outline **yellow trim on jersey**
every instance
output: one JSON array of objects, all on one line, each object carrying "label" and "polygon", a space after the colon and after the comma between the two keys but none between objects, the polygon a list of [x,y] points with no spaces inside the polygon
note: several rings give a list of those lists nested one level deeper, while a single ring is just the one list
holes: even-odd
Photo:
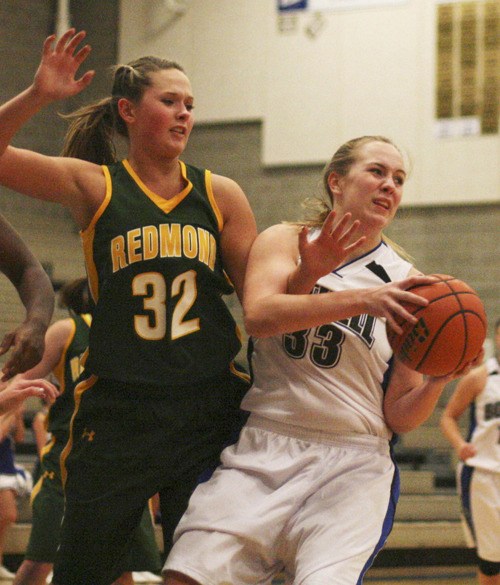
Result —
[{"label": "yellow trim on jersey", "polygon": [[80,316],[85,322],[89,328],[91,327],[92,319],[92,315],[87,313],[88,314],[80,314]]},{"label": "yellow trim on jersey", "polygon": [[85,262],[86,264],[90,291],[94,301],[97,302],[99,293],[98,286],[98,281],[97,270],[94,262],[93,253],[93,244],[95,233],[95,226],[98,220],[102,215],[109,204],[112,194],[112,183],[110,173],[108,167],[104,165],[102,167],[105,178],[105,182],[106,186],[104,199],[86,229],[80,231],[80,235],[82,242]]},{"label": "yellow trim on jersey", "polygon": [[89,224],[85,229],[81,230],[81,234],[84,234],[90,231],[93,231],[98,220],[102,215],[109,204],[112,194],[112,183],[109,169],[106,165],[102,165],[101,167],[103,171],[105,180],[105,193],[104,198],[99,207],[92,218]]},{"label": "yellow trim on jersey", "polygon": [[208,198],[218,222],[218,229],[221,233],[224,224],[222,215],[218,206],[213,192],[212,183],[212,174],[210,170],[205,170],[205,185],[207,192]]},{"label": "yellow trim on jersey", "polygon": [[84,257],[89,283],[89,287],[94,303],[97,303],[99,293],[97,269],[94,262],[93,253],[93,244],[95,233],[94,229],[92,231],[85,233],[81,233],[81,238],[82,240]]},{"label": "yellow trim on jersey", "polygon": [[163,212],[168,213],[172,211],[175,207],[181,203],[190,192],[193,186],[191,182],[187,177],[185,164],[181,161],[179,161],[180,168],[183,179],[187,183],[185,188],[179,193],[170,199],[166,199],[160,196],[147,187],[133,169],[126,158],[122,162],[125,168],[137,185],[153,203],[159,207]]},{"label": "yellow trim on jersey", "polygon": [[41,451],[41,458],[47,454],[49,452],[50,452],[56,442],[56,438],[54,437],[52,437],[50,441],[44,445],[44,446]]},{"label": "yellow trim on jersey", "polygon": [[[43,473],[42,475],[33,487],[30,496],[30,505],[32,505],[34,500],[36,496],[40,491],[42,487],[43,481],[45,479],[45,475]],[[55,437],[52,437],[50,441],[43,447],[41,451],[40,458],[43,458],[53,447],[56,441]]]},{"label": "yellow trim on jersey", "polygon": [[240,378],[246,381],[246,382],[250,382],[250,376],[246,373],[239,370],[234,366],[234,362],[230,362],[230,372]]},{"label": "yellow trim on jersey", "polygon": [[36,497],[40,491],[42,487],[44,476],[42,475],[33,487],[30,496],[30,505],[33,505],[33,502]]},{"label": "yellow trim on jersey", "polygon": [[[216,201],[215,196],[213,192],[212,181],[212,174],[210,170],[205,170],[205,185],[208,197],[210,203],[217,220],[219,233],[222,232],[224,225],[223,217],[219,207]],[[229,276],[224,269],[224,276],[227,281],[234,290],[234,286]],[[241,342],[241,335],[238,336]]]},{"label": "yellow trim on jersey", "polygon": [[81,399],[84,392],[91,388],[97,381],[99,377],[92,375],[87,379],[82,381],[76,386],[74,395],[75,405],[69,428],[69,439],[61,454],[60,460],[61,470],[61,476],[63,487],[65,485],[67,477],[67,472],[65,462],[72,448],[73,442],[73,423],[80,406]]},{"label": "yellow trim on jersey", "polygon": [[74,320],[70,318],[71,326],[72,330],[65,343],[63,350],[61,354],[60,359],[56,365],[53,369],[53,373],[57,379],[59,383],[60,394],[63,394],[65,390],[65,365],[66,357],[68,349],[74,338],[76,331],[76,324]]},{"label": "yellow trim on jersey", "polygon": [[80,361],[82,367],[83,369],[88,358],[89,352],[89,348],[87,347],[81,356]]}]

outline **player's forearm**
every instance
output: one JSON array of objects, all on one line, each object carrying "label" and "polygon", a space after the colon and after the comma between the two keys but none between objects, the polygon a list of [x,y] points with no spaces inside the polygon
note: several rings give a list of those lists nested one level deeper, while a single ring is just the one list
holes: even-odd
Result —
[{"label": "player's forearm", "polygon": [[42,328],[47,328],[51,320],[54,308],[54,290],[51,281],[42,266],[37,263],[26,267],[22,274],[19,282],[17,286],[20,298],[26,310],[26,319],[34,323],[38,323]]},{"label": "player's forearm", "polygon": [[443,434],[447,439],[450,443],[456,452],[458,453],[462,447],[466,444],[466,442],[461,433],[457,422],[454,418],[446,413],[442,415],[440,422],[440,428]]},{"label": "player's forearm", "polygon": [[427,378],[419,385],[402,394],[398,398],[393,399],[389,391],[384,401],[384,414],[387,423],[392,430],[397,433],[405,433],[415,429],[427,420],[431,415],[437,404],[446,384],[438,379],[434,378]]},{"label": "player's forearm", "polygon": [[294,270],[290,275],[288,279],[287,293],[292,294],[309,294],[318,280],[322,276],[321,274],[317,275],[313,274],[302,262],[299,262]]},{"label": "player's forearm", "polygon": [[268,337],[285,333],[302,330],[365,313],[367,308],[364,298],[364,290],[342,291],[315,295],[295,294],[273,294],[253,302],[244,302],[245,318],[245,326],[248,334],[257,337]]},{"label": "player's forearm", "polygon": [[12,99],[0,106],[0,156],[2,155],[16,133],[22,128],[24,124],[46,105],[48,104],[50,100],[37,92],[34,86],[30,86]]}]

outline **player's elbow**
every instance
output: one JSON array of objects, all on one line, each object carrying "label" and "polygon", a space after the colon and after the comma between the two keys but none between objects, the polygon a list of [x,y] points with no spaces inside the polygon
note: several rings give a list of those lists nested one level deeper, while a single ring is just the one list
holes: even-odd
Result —
[{"label": "player's elbow", "polygon": [[395,411],[391,411],[391,409],[386,407],[384,410],[384,417],[386,423],[392,431],[398,435],[407,433],[418,427],[423,421],[414,418],[409,416],[408,413],[403,413]]},{"label": "player's elbow", "polygon": [[261,338],[270,337],[276,333],[276,328],[272,320],[260,311],[252,308],[245,308],[244,313],[244,323],[247,334],[252,337]]},{"label": "player's elbow", "polygon": [[399,424],[401,425],[395,425],[391,426],[391,428],[394,432],[394,433],[398,435],[402,435],[407,433],[413,430],[419,426],[417,425]]}]

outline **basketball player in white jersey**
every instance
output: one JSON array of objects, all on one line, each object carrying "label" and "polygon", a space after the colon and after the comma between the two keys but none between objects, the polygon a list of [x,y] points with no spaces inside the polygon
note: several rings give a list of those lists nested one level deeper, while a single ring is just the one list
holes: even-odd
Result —
[{"label": "basketball player in white jersey", "polygon": [[[477,549],[478,565],[478,578],[480,585],[500,585],[500,363],[500,318],[495,324],[495,355],[489,359],[480,367],[472,371],[459,382],[441,418],[441,427],[444,434],[453,446],[460,461],[457,470],[457,484],[462,506],[465,536],[468,545]],[[458,422],[461,416],[468,409],[470,416],[470,427],[467,437],[463,437]]]},{"label": "basketball player in white jersey", "polygon": [[400,483],[390,447],[394,432],[407,432],[422,423],[431,413],[448,379],[426,379],[394,359],[386,336],[386,323],[400,332],[394,315],[415,322],[401,303],[428,304],[423,298],[405,290],[414,284],[433,282],[420,274],[388,242],[381,233],[392,221],[401,200],[406,174],[400,151],[384,137],[364,137],[347,142],[337,152],[323,174],[330,205],[317,219],[300,225],[281,224],[262,232],[252,248],[245,283],[244,301],[245,323],[254,346],[250,357],[254,381],[241,406],[251,414],[236,444],[223,451],[220,466],[209,481],[198,486],[177,529],[174,547],[165,564],[166,585],[270,584],[275,573],[282,572],[290,585],[353,585],[360,582],[391,531]]}]

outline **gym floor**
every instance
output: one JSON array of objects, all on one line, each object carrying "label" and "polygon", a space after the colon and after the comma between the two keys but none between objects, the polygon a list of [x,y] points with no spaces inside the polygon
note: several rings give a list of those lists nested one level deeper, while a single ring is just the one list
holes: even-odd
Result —
[{"label": "gym floor", "polygon": [[425,582],[434,585],[477,585],[476,568],[473,566],[467,566],[451,567],[444,566],[440,567],[408,567],[386,568],[373,568],[369,570],[363,583],[377,585],[421,585]]}]

